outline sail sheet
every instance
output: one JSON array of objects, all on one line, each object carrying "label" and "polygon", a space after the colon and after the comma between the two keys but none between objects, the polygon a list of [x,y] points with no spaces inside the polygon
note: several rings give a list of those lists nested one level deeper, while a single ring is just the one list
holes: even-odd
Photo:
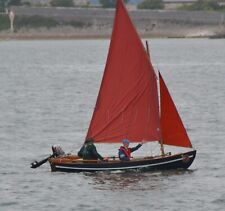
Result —
[{"label": "sail sheet", "polygon": [[165,83],[160,73],[159,72],[160,86],[160,95],[161,115],[161,120],[160,118],[161,123],[162,139],[163,144],[171,145],[176,146],[187,147],[192,148],[192,145],[190,141],[181,119],[178,113],[175,105],[172,99]]},{"label": "sail sheet", "polygon": [[92,119],[87,134],[87,138],[94,137],[95,142],[114,143],[121,142],[122,139],[127,138],[132,142],[137,142],[143,139],[147,141],[155,141],[160,139],[161,135],[160,130],[159,107],[156,77],[152,66],[146,53],[143,45],[123,3],[122,0],[118,0],[117,5],[112,36],[107,60],[101,85]]}]

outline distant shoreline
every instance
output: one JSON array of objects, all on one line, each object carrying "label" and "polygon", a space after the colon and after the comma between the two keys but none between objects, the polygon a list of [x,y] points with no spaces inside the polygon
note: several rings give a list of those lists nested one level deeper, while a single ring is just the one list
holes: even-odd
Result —
[{"label": "distant shoreline", "polygon": [[[75,8],[71,9],[63,8],[44,8],[12,7],[13,10],[16,15],[14,27],[15,29],[15,33],[11,33],[9,29],[2,25],[2,31],[0,31],[0,40],[48,40],[89,39],[110,39],[113,26],[114,10],[96,9],[81,9]],[[129,13],[134,23],[141,38],[225,38],[225,14],[221,12],[171,11],[149,10],[140,11],[130,11]]]},{"label": "distant shoreline", "polygon": [[[81,34],[76,34],[71,33],[71,34],[43,33],[37,34],[39,33],[26,33],[28,34],[22,33],[8,33],[4,32],[6,33],[0,33],[0,40],[78,40],[105,39],[109,39],[111,38],[111,34],[89,34],[85,33]],[[152,39],[163,38],[167,39],[175,38],[180,39],[201,38],[225,38],[225,35],[223,34],[218,33],[213,35],[207,34],[203,34],[201,35],[197,34],[192,36],[184,35],[173,35],[164,33],[160,34],[155,34],[154,35],[150,34],[140,34],[141,39],[146,39],[150,38]]]},{"label": "distant shoreline", "polygon": [[106,35],[101,36],[97,35],[96,36],[90,35],[69,35],[71,36],[63,35],[1,35],[0,33],[0,40],[80,40],[97,39],[110,39],[110,37]]},{"label": "distant shoreline", "polygon": [[[99,40],[107,40],[111,38],[111,36],[107,35],[63,35],[1,35],[0,33],[0,41],[20,40]],[[157,36],[145,35],[140,37],[143,39],[192,39],[207,38],[216,39],[225,38],[225,36],[224,35],[206,36],[195,36],[191,37],[183,36]]]}]

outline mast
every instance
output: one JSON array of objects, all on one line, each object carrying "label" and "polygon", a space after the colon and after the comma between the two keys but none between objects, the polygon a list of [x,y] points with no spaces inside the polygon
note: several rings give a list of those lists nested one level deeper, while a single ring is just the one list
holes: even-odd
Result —
[{"label": "mast", "polygon": [[[165,154],[164,145],[163,144],[162,135],[159,142],[160,144],[161,155],[164,156]],[[147,54],[149,58],[149,59],[151,63],[151,59],[149,49],[148,41],[146,39],[146,48]]]},{"label": "mast", "polygon": [[148,41],[146,39],[146,50],[150,60],[151,60],[150,56],[149,49]]}]

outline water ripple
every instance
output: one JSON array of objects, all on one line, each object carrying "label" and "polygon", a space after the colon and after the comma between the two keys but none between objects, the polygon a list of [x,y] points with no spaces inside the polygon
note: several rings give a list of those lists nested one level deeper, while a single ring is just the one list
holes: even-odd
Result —
[{"label": "water ripple", "polygon": [[[108,172],[68,174],[50,171],[48,162],[37,169],[30,169],[30,163],[34,160],[40,160],[48,156],[51,152],[51,145],[60,144],[66,152],[77,152],[83,142],[94,107],[103,72],[109,44],[109,40],[25,41],[1,41],[0,46],[0,129],[0,180],[0,210],[5,211],[41,210],[48,211],[76,210],[89,211],[113,210],[117,211],[132,210],[138,211],[161,210],[165,211],[192,210],[198,211],[207,210],[223,210],[225,205],[225,187],[224,183],[225,149],[224,135],[225,111],[224,105],[225,99],[225,77],[224,66],[225,44],[224,40],[193,39],[153,39],[151,43],[152,60],[155,67],[161,71],[186,127],[193,144],[198,151],[195,161],[189,171],[161,171],[144,173],[136,172]],[[118,146],[110,146],[110,148],[98,146],[100,153],[116,153]],[[156,144],[151,148],[146,147],[139,150],[136,155],[146,152],[153,154],[159,151]],[[170,147],[166,146],[166,150],[170,151]]]}]

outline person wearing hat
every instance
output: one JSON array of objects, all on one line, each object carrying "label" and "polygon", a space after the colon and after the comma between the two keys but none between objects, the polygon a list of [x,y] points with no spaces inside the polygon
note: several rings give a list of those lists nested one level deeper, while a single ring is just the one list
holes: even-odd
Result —
[{"label": "person wearing hat", "polygon": [[131,155],[131,153],[139,149],[143,144],[143,142],[139,144],[135,147],[129,148],[129,143],[131,142],[127,139],[123,139],[122,144],[123,142],[123,146],[120,147],[118,155],[119,155],[119,159],[122,161],[130,161],[130,158],[132,158]]},{"label": "person wearing hat", "polygon": [[89,138],[87,139],[86,139],[84,144],[79,151],[78,154],[79,157],[84,159],[85,160],[97,160],[99,159],[103,161],[104,160],[108,160],[106,159],[105,159],[98,153],[94,144],[94,139],[90,138]]}]

